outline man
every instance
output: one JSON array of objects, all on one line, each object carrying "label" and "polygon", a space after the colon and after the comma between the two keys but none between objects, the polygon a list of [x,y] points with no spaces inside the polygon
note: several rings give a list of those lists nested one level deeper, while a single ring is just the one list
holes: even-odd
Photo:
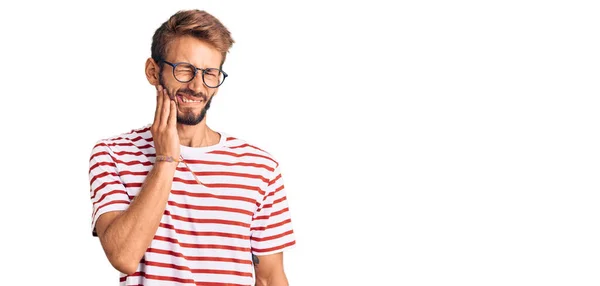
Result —
[{"label": "man", "polygon": [[234,42],[228,30],[213,16],[203,11],[179,11],[155,31],[151,48],[151,57],[146,62],[145,73],[149,82],[157,90],[155,118],[152,124],[115,137],[99,141],[92,150],[89,172],[93,210],[92,219],[92,233],[98,237],[109,261],[121,274],[120,285],[251,285],[255,279],[257,285],[279,286],[288,284],[283,265],[283,250],[295,244],[283,183],[278,162],[266,152],[226,133],[213,130],[206,125],[206,113],[227,75],[222,69],[226,54]]}]

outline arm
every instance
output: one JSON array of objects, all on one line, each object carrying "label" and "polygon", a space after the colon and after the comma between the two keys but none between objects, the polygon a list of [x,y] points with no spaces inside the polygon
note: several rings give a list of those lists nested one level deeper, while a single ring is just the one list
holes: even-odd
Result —
[{"label": "arm", "polygon": [[258,255],[253,257],[258,259],[258,262],[255,261],[256,286],[288,286],[288,281],[284,272],[283,259],[283,251],[294,245],[295,241],[283,181],[279,167],[277,165],[265,190],[265,196],[263,201],[254,216],[251,227],[251,239],[252,253]]},{"label": "arm", "polygon": [[[160,161],[156,163],[146,178],[138,195],[125,211],[107,212],[98,218],[96,224],[96,231],[106,255],[112,265],[122,273],[131,274],[135,272],[139,263],[157,231],[168,200],[177,163]],[[166,93],[159,86],[157,98],[157,106],[154,123],[151,128],[155,145],[156,153],[160,155],[171,155],[175,158],[179,158],[179,141],[176,128],[176,108],[175,103],[171,101]]]},{"label": "arm", "polygon": [[281,252],[279,253],[262,256],[257,256],[257,260],[255,264],[256,282],[256,286],[289,286],[288,281],[286,276],[284,272],[283,261],[283,253]]},{"label": "arm", "polygon": [[126,211],[106,213],[98,218],[96,225],[96,231],[106,255],[112,265],[122,273],[131,274],[135,272],[141,259],[152,240],[157,230],[166,205],[171,188],[176,163],[158,162],[149,174],[145,181],[139,194],[134,200]]}]

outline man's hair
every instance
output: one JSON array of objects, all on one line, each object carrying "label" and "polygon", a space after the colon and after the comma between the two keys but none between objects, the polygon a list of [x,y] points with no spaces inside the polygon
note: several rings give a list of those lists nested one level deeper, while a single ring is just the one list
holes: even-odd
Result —
[{"label": "man's hair", "polygon": [[173,15],[157,29],[152,39],[151,52],[151,56],[157,63],[161,60],[164,60],[170,43],[174,41],[177,37],[186,36],[191,36],[204,42],[212,46],[222,54],[222,58],[221,67],[226,59],[226,54],[234,43],[229,31],[218,19],[205,11],[197,10],[184,10],[178,12]]}]

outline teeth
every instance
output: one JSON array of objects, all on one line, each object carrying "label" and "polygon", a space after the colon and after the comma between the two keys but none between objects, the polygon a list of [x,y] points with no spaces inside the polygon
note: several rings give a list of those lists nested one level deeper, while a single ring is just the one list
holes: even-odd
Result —
[{"label": "teeth", "polygon": [[181,100],[185,103],[195,102],[198,103],[203,102],[200,100],[190,100],[183,97],[181,97]]}]

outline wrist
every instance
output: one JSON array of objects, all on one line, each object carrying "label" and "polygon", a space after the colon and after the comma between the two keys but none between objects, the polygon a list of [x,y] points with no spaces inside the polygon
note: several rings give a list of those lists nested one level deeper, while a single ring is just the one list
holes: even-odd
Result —
[{"label": "wrist", "polygon": [[154,168],[169,170],[173,170],[174,171],[178,165],[180,161],[175,159],[171,156],[160,155],[156,155],[155,163],[154,164]]},{"label": "wrist", "polygon": [[175,163],[182,162],[182,161],[179,157],[179,156],[160,155],[157,154],[155,158],[155,162],[162,162]]}]

